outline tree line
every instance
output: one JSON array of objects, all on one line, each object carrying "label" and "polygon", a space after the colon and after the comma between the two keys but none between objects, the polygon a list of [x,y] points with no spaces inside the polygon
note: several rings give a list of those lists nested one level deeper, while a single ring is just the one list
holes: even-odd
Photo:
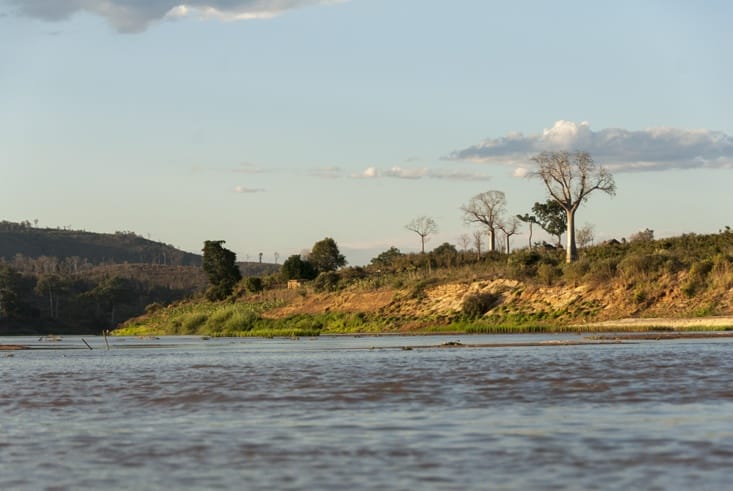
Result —
[{"label": "tree line", "polygon": [[[526,223],[529,228],[529,248],[533,247],[532,239],[533,225],[538,225],[549,234],[557,238],[557,245],[560,246],[561,236],[566,233],[566,262],[572,262],[578,259],[577,247],[579,238],[585,245],[592,237],[592,227],[577,228],[575,218],[579,206],[587,201],[592,192],[601,191],[613,196],[616,189],[614,178],[606,168],[596,164],[588,152],[542,152],[532,158],[538,169],[529,176],[540,179],[544,183],[547,193],[547,201],[534,203],[531,213],[508,215],[506,210],[507,200],[504,191],[492,190],[477,194],[461,207],[466,224],[478,224],[487,236],[489,253],[497,251],[497,233],[502,231],[505,241],[503,251],[509,254],[511,237],[519,233],[520,223]],[[421,240],[421,252],[425,253],[425,241],[439,229],[434,219],[426,216],[420,216],[406,225],[407,229],[416,233]],[[474,242],[480,255],[481,240],[479,235],[474,235]]]},{"label": "tree line", "polygon": [[[567,234],[566,262],[577,260],[578,231],[583,245],[592,239],[592,229],[588,227],[576,231],[575,216],[578,209],[594,191],[601,191],[611,195],[615,195],[615,183],[612,175],[603,167],[596,164],[587,152],[542,152],[531,159],[537,164],[537,170],[532,175],[544,183],[548,195],[546,202],[536,202],[532,208],[532,213],[508,215],[506,209],[506,194],[500,190],[491,190],[475,195],[461,208],[466,224],[479,224],[488,238],[488,252],[492,254],[497,252],[497,233],[502,232],[505,239],[504,252],[509,254],[511,237],[519,233],[520,223],[526,223],[529,228],[529,248],[532,249],[532,226],[537,225],[556,238],[559,247],[562,234]],[[315,243],[308,253],[291,255],[282,264],[279,276],[281,280],[316,280],[316,287],[329,285],[338,281],[337,270],[347,264],[334,239],[327,237]],[[211,284],[205,296],[210,300],[221,300],[230,296],[242,278],[236,263],[236,254],[222,246],[224,240],[204,242],[203,268]],[[428,267],[467,263],[466,249],[471,239],[462,236],[463,252],[447,242],[431,252],[430,256],[417,259],[393,247],[373,259],[371,267],[391,267],[400,262],[407,268],[419,265]],[[420,255],[425,256],[425,244],[439,229],[433,217],[419,216],[404,227],[420,236]],[[481,232],[477,231],[474,237],[476,260],[481,259]],[[262,280],[248,279],[247,289],[255,291],[261,288]],[[351,275],[358,275],[359,268],[351,268]]]}]

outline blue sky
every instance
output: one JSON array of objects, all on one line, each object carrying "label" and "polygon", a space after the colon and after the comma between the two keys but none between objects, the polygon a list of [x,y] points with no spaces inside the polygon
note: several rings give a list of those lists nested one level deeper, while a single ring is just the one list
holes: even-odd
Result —
[{"label": "blue sky", "polygon": [[[474,195],[487,190],[505,191],[510,213],[528,213],[533,203],[547,197],[540,182],[521,177],[531,168],[529,157],[545,149],[586,150],[615,173],[617,196],[594,195],[577,214],[578,224],[593,224],[597,240],[625,237],[648,227],[659,237],[691,232],[710,233],[731,224],[733,161],[733,31],[728,27],[733,11],[730,2],[645,1],[641,2],[430,0],[197,0],[180,5],[180,0],[0,0],[0,220],[39,220],[39,226],[65,226],[99,232],[129,230],[192,251],[200,251],[204,240],[223,239],[242,261],[263,252],[265,262],[299,252],[326,236],[334,237],[352,264],[361,264],[393,245],[405,251],[419,250],[419,238],[403,226],[420,214],[434,217],[440,229],[427,248],[472,232],[458,209]],[[515,246],[526,244],[526,233],[512,238]]]}]

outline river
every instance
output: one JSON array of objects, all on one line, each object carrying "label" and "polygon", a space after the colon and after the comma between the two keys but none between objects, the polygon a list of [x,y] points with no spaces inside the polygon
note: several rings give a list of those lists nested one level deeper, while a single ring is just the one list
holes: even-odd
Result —
[{"label": "river", "polygon": [[[733,338],[634,341],[617,344],[556,344],[586,339],[576,335],[331,337],[291,339],[111,338],[109,351],[101,338],[85,338],[92,351],[77,337],[42,342],[35,338],[0,338],[0,344],[26,344],[39,349],[0,352],[0,490],[71,490],[88,489],[183,490],[204,489],[302,490],[667,489],[731,489],[730,466],[733,460]],[[440,346],[450,342],[501,345],[492,347]]]}]

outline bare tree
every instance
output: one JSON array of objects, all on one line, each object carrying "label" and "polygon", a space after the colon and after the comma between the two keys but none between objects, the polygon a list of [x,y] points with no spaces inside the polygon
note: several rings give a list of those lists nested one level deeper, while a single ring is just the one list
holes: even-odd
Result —
[{"label": "bare tree", "polygon": [[436,233],[438,229],[436,222],[433,218],[425,216],[421,216],[414,219],[404,227],[405,228],[418,234],[421,240],[421,253],[425,253],[425,242],[429,240],[430,235]]},{"label": "bare tree", "polygon": [[487,227],[488,234],[488,247],[491,252],[496,251],[495,233],[502,216],[505,210],[506,200],[505,193],[499,191],[493,190],[478,194],[471,198],[468,204],[461,207],[461,209],[464,213],[464,220],[468,223],[480,223]]},{"label": "bare tree", "polygon": [[464,233],[459,236],[457,241],[460,246],[461,246],[461,249],[464,253],[468,248],[468,247],[471,242],[471,237],[467,234]]},{"label": "bare tree", "polygon": [[538,170],[531,175],[541,178],[547,189],[550,197],[563,207],[567,215],[567,236],[566,261],[571,262],[577,259],[577,253],[575,231],[575,214],[580,205],[587,200],[589,194],[597,189],[613,196],[616,189],[614,178],[606,168],[597,165],[587,152],[543,152],[531,159],[538,165]]},{"label": "bare tree", "polygon": [[280,254],[278,252],[274,252],[273,257],[274,255],[275,264],[279,264],[278,263],[280,257]]},{"label": "bare tree", "polygon": [[578,227],[576,231],[576,240],[578,248],[583,248],[588,246],[592,244],[594,240],[595,236],[594,229],[594,225],[586,223],[582,227]]},{"label": "bare tree", "polygon": [[519,227],[520,221],[516,216],[512,216],[508,221],[502,221],[497,224],[497,228],[501,230],[504,234],[505,238],[505,253],[508,254],[510,253],[510,240],[511,236],[518,234]]},{"label": "bare tree", "polygon": [[483,234],[481,230],[475,230],[473,233],[473,239],[474,249],[476,250],[477,254],[477,259],[480,259],[481,255],[482,246]]}]

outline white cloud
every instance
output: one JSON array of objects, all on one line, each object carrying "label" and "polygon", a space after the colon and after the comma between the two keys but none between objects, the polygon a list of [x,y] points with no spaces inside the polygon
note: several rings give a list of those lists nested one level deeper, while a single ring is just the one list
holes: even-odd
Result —
[{"label": "white cloud", "polygon": [[241,185],[237,185],[234,189],[235,194],[236,193],[243,194],[248,194],[264,192],[264,189],[258,188],[249,188]]},{"label": "white cloud", "polygon": [[379,171],[374,167],[370,167],[366,169],[360,174],[356,177],[367,178],[375,178],[379,177]]},{"label": "white cloud", "polygon": [[513,173],[513,177],[517,177],[521,178],[525,177],[529,174],[529,170],[525,167],[516,167]]},{"label": "white cloud", "polygon": [[[570,151],[579,150],[588,151],[597,162],[616,172],[653,171],[687,168],[733,168],[733,137],[721,132],[704,129],[693,130],[663,127],[635,131],[617,128],[608,128],[593,132],[588,122],[575,123],[561,120],[539,134],[527,135],[520,133],[512,133],[500,138],[490,138],[470,147],[452,152],[446,159],[451,160],[526,166],[532,156],[543,151],[565,150]],[[515,175],[522,170],[516,169]]]},{"label": "white cloud", "polygon": [[325,5],[344,2],[349,0],[3,0],[16,8],[19,13],[33,17],[51,21],[63,20],[79,12],[86,12],[105,17],[119,32],[142,32],[151,24],[165,18],[176,19],[187,17],[212,18],[228,21],[270,18],[292,9],[313,5]]}]

